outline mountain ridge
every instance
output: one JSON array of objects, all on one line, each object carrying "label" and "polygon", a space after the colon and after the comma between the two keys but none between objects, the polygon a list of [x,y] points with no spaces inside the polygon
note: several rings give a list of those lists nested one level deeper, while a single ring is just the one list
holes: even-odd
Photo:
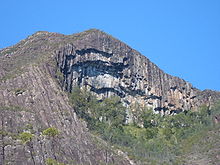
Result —
[{"label": "mountain ridge", "polygon": [[[26,39],[11,47],[0,50],[0,54],[4,54],[0,57],[11,57],[14,55],[7,53],[7,49],[15,49],[26,45],[33,42],[33,46],[34,48],[33,52],[36,52],[39,47],[45,51],[39,55],[41,56],[47,52],[47,54],[54,54],[54,52],[59,51],[69,46],[69,49],[78,49],[84,51],[87,49],[94,49],[100,50],[104,53],[107,53],[109,55],[108,59],[103,59],[108,62],[110,61],[114,63],[122,57],[126,58],[130,58],[129,63],[135,67],[129,67],[134,69],[132,74],[136,74],[135,72],[139,73],[135,69],[136,66],[141,65],[138,63],[144,61],[150,65],[143,64],[148,67],[152,67],[154,69],[148,69],[144,75],[142,74],[141,76],[149,77],[146,83],[142,83],[142,86],[147,84],[151,78],[148,76],[154,75],[164,75],[168,78],[163,79],[163,80],[156,76],[157,81],[164,81],[157,84],[159,89],[160,84],[166,83],[166,79],[170,79],[172,77],[173,81],[173,85],[169,85],[172,90],[176,87],[175,82],[181,82],[182,84],[186,84],[195,91],[203,96],[207,93],[207,95],[214,94],[216,92],[216,97],[220,93],[216,91],[205,90],[201,91],[193,86],[188,82],[183,79],[166,73],[162,70],[155,64],[150,61],[146,56],[144,56],[139,52],[133,49],[121,41],[104,32],[97,29],[90,29],[83,32],[69,35],[65,35],[58,33],[42,31],[39,31],[30,36]],[[136,89],[141,90],[147,95],[147,93],[143,87]],[[34,43],[39,42],[44,42],[39,46],[35,46]],[[144,67],[139,66],[139,70],[144,70]],[[137,63],[135,62],[138,58],[142,60]],[[119,61],[118,65],[123,65],[123,62]],[[189,97],[193,98],[195,94],[191,94]],[[206,102],[207,103],[201,103],[200,105],[204,104],[208,105],[210,103]],[[156,92],[158,97],[161,93]],[[191,108],[189,107],[185,107],[184,110]],[[115,55],[114,58],[109,57],[112,55]],[[166,94],[167,89],[162,92]],[[95,57],[94,52],[90,52]],[[158,107],[155,105],[154,109]],[[121,83],[118,85],[123,86]],[[101,45],[105,43],[107,45]],[[56,46],[50,46],[54,44]],[[85,52],[87,55],[89,52]],[[152,84],[149,88],[152,88]],[[155,71],[158,73],[153,73]],[[71,86],[67,88],[72,88]],[[48,40],[50,40],[48,44]],[[130,55],[123,55],[128,54]],[[95,44],[92,43],[95,42]]]},{"label": "mountain ridge", "polygon": [[[86,31],[70,34],[64,34],[56,32],[41,31],[37,31],[31,35],[29,36],[25,39],[20,40],[17,44],[7,47],[3,48],[0,49],[0,55],[6,55],[4,56],[11,55],[7,53],[7,50],[17,46],[17,45],[21,45],[22,43],[23,42],[33,37],[40,36],[38,35],[43,35],[42,38],[45,35],[54,35],[62,37],[75,37],[79,36],[83,34],[87,34],[92,32],[99,33],[100,33],[106,36],[111,37],[111,39],[113,39],[122,43],[126,45],[124,42],[103,31],[95,28],[91,28],[93,29],[84,30]],[[210,90],[212,91],[219,92],[218,90],[214,90],[206,88],[206,89],[200,91]],[[180,76],[172,76],[178,78],[179,78],[183,80],[190,83],[189,81],[184,80],[185,79],[178,77]],[[132,49],[129,45],[128,47],[130,48],[135,51],[136,51],[140,54],[141,54],[140,52],[134,49]],[[171,74],[164,72],[165,73],[169,75],[171,75]],[[155,64],[159,69],[159,65],[158,67],[154,62],[154,66]],[[193,87],[199,90],[201,90],[195,87]],[[147,59],[149,58],[145,56]]]}]

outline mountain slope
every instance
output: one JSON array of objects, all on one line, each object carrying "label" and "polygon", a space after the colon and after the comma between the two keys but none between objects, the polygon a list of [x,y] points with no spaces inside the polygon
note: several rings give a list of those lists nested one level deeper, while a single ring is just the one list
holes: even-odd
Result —
[{"label": "mountain slope", "polygon": [[[0,51],[2,55],[1,72],[0,70],[1,79],[5,79],[4,72],[8,71],[6,79],[10,72],[14,72],[14,65],[22,67],[31,61],[43,61],[47,58],[53,56],[56,60],[58,71],[62,74],[63,78],[61,83],[63,88],[71,92],[72,88],[77,85],[81,86],[85,86],[95,93],[100,97],[105,97],[111,95],[118,95],[129,105],[136,102],[151,107],[156,111],[167,114],[195,108],[204,104],[209,105],[220,98],[219,92],[211,91],[209,90],[201,91],[195,88],[189,83],[177,77],[174,77],[165,73],[148,59],[122,42],[101,31],[94,29],[93,29],[77,34],[66,36],[61,34],[44,32],[38,32],[16,45],[12,47],[7,48]],[[6,57],[13,57],[13,59],[9,58]]]},{"label": "mountain slope", "polygon": [[[79,119],[70,105],[68,99],[67,94],[62,91],[57,82],[53,77],[54,65],[53,60],[50,59],[53,51],[54,45],[50,43],[53,47],[43,44],[46,42],[50,42],[50,38],[46,41],[41,38],[36,38],[37,33],[14,47],[1,51],[1,64],[0,103],[0,164],[17,164],[21,165],[30,164],[44,164],[48,161],[54,161],[69,164],[103,164],[107,163],[112,164],[131,164],[130,160],[120,151],[114,150],[103,141],[89,133],[86,127],[86,123]],[[56,135],[44,135],[44,131],[49,128],[56,128],[60,133]],[[15,49],[14,53],[8,56],[5,51]],[[42,33],[56,38],[57,34]],[[28,138],[28,134],[33,137]],[[51,40],[52,43],[56,43]],[[52,50],[50,55],[50,50]]]},{"label": "mountain slope", "polygon": [[[74,110],[69,103],[68,97],[66,91],[71,92],[75,86],[85,87],[90,90],[100,98],[108,97],[112,95],[117,95],[121,97],[127,107],[131,107],[136,103],[152,108],[157,112],[164,114],[178,113],[178,112],[198,107],[204,104],[211,106],[216,100],[220,99],[220,93],[208,90],[203,91],[193,88],[191,84],[179,78],[166,74],[148,59],[122,42],[96,29],[92,29],[84,32],[72,35],[64,35],[56,33],[42,32],[38,32],[30,36],[26,39],[13,46],[0,50],[0,110],[1,114],[0,127],[0,164],[45,164],[45,162],[50,160],[68,164],[100,164],[104,163],[121,164],[134,164],[121,152],[113,149],[100,139],[89,133],[85,122],[79,119],[76,115]],[[43,132],[49,128],[55,128],[60,132],[54,136],[46,135]],[[136,117],[133,112],[128,110],[128,122],[132,122]]]},{"label": "mountain slope", "polygon": [[184,163],[182,164],[205,165],[218,165],[220,161],[220,155],[219,151],[220,141],[220,130],[219,125],[218,127],[214,127],[214,128],[202,131],[200,134],[192,136],[183,143],[183,149],[185,154],[181,155],[180,157],[183,161]]}]

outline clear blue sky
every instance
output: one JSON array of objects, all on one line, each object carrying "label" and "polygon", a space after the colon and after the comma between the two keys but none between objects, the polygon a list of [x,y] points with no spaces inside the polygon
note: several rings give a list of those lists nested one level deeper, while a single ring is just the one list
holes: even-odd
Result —
[{"label": "clear blue sky", "polygon": [[40,30],[68,34],[79,32],[92,28],[97,28],[109,33],[139,51],[166,72],[173,75],[178,76],[190,82],[196,87],[200,89],[207,89],[220,90],[220,0],[107,0],[28,0],[1,0],[0,7],[0,49],[14,44],[35,32]]}]

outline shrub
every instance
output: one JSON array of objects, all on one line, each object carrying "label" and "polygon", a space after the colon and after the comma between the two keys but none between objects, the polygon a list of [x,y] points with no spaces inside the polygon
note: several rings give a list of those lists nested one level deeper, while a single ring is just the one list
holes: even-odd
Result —
[{"label": "shrub", "polygon": [[23,132],[19,134],[19,139],[23,142],[21,143],[25,143],[24,144],[31,141],[34,135],[30,133],[26,132]]},{"label": "shrub", "polygon": [[64,76],[62,72],[59,70],[57,70],[56,73],[56,75],[55,75],[58,80],[60,84],[62,84],[64,80]]},{"label": "shrub", "polygon": [[51,137],[54,137],[58,135],[59,133],[58,129],[56,128],[51,127],[49,128],[48,128],[43,131],[43,135]]}]

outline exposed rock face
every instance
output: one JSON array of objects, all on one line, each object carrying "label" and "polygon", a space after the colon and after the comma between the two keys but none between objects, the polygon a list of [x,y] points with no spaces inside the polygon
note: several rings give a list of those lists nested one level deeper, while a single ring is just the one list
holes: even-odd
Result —
[{"label": "exposed rock face", "polygon": [[[80,121],[72,109],[68,104],[67,96],[59,87],[55,81],[51,77],[47,68],[43,66],[41,67],[32,66],[28,68],[30,70],[23,74],[0,85],[0,116],[0,131],[0,164],[7,164],[7,163],[19,165],[41,164],[45,164],[46,160],[49,158],[65,163],[74,164],[97,164],[101,163],[130,164],[129,161],[113,152],[111,148],[107,146],[104,142],[89,133],[84,122]],[[43,130],[49,127],[55,127],[60,131],[60,135],[53,138],[42,135]],[[23,132],[31,132],[34,136],[32,140],[23,145],[19,139],[19,134]]]},{"label": "exposed rock face", "polygon": [[[65,164],[83,164],[87,165],[102,164],[115,164],[122,165],[133,164],[125,154],[120,151],[115,150],[100,139],[89,133],[86,127],[86,123],[78,118],[69,103],[68,98],[66,93],[62,91],[54,77],[55,65],[53,63],[53,51],[56,46],[56,42],[60,42],[62,35],[50,33],[43,32],[35,34],[17,45],[0,51],[0,165],[44,165],[49,158]],[[41,132],[50,127],[54,127],[58,129],[60,133],[54,137],[45,136]],[[25,144],[19,139],[22,132],[27,132],[32,134],[33,138]],[[8,54],[6,50],[13,53]]]},{"label": "exposed rock face", "polygon": [[158,111],[163,114],[168,114],[178,112],[195,108],[204,104],[209,105],[220,98],[220,93],[206,90],[202,92],[195,88],[189,83],[177,77],[174,77],[165,73],[154,64],[147,58],[123,43],[102,32],[94,30],[81,39],[71,43],[56,51],[57,64],[64,76],[63,87],[70,92],[75,85],[85,86],[98,95],[100,98],[112,95],[117,95],[121,97],[127,105],[137,102],[137,103],[151,107],[156,111]]},{"label": "exposed rock face", "polygon": [[[191,84],[179,78],[171,76],[165,73],[145,57],[125,44],[102,32],[97,30],[90,30],[82,33],[66,36],[61,34],[44,32],[38,32],[24,40],[13,46],[0,50],[0,164],[38,165],[45,164],[46,159],[51,158],[59,162],[71,164],[94,164],[109,163],[126,165],[133,164],[123,152],[115,151],[101,140],[89,133],[84,122],[77,118],[76,114],[69,104],[67,94],[61,88],[70,92],[77,85],[86,87],[95,93],[99,98],[115,95],[119,95],[128,106],[136,102],[151,107],[156,111],[167,114],[197,107],[203,104],[211,105],[212,103],[220,98],[220,93],[208,90],[203,91],[193,88]],[[56,127],[61,133],[55,137],[47,137],[42,134],[43,130],[49,127]],[[22,144],[18,134],[23,132],[29,132],[34,136],[28,143]],[[55,77],[59,80],[61,86],[59,86]]]}]

